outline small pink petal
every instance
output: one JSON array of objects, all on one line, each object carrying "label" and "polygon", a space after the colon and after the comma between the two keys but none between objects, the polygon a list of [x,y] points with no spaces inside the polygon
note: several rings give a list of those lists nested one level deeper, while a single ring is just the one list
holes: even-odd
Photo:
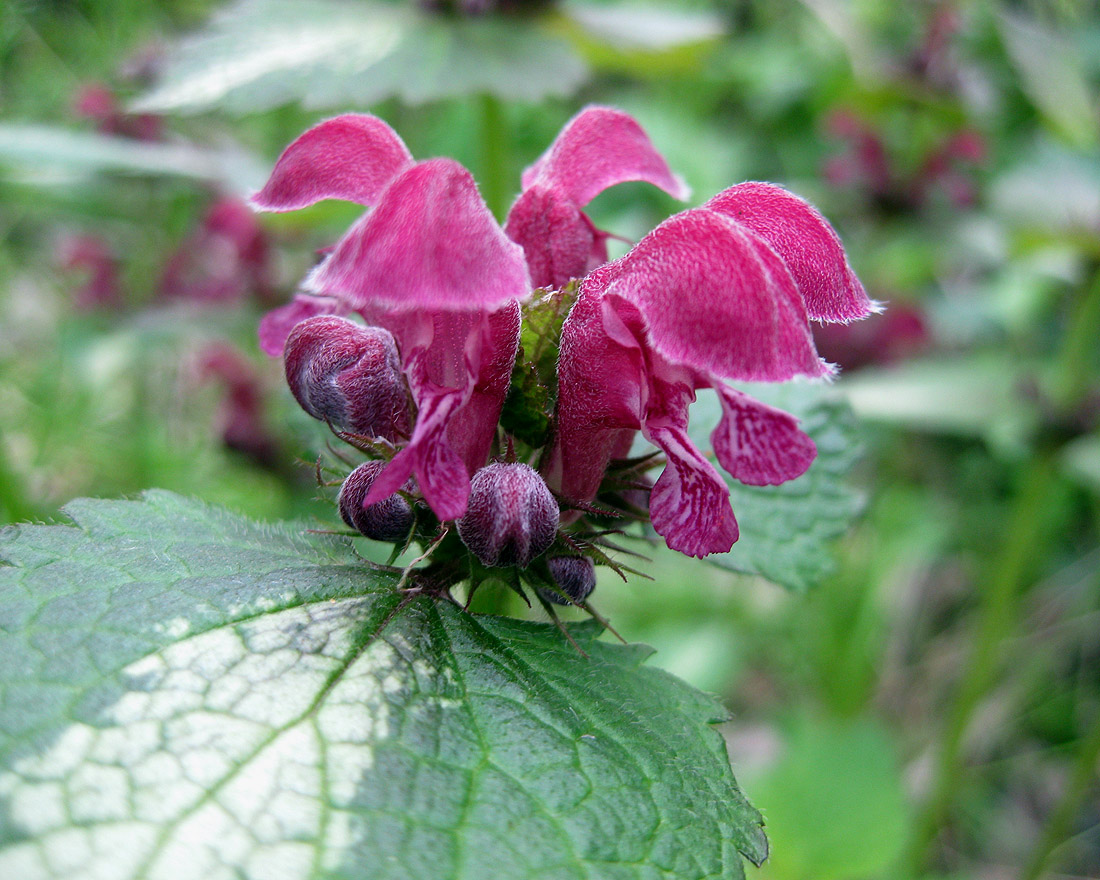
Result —
[{"label": "small pink petal", "polygon": [[461,455],[471,475],[485,465],[497,435],[497,427],[504,402],[511,385],[511,377],[520,341],[520,308],[518,303],[513,302],[490,314],[480,324],[478,335],[465,349],[475,383],[468,400],[450,419],[446,434],[448,442]]},{"label": "small pink petal", "polygon": [[448,159],[434,159],[412,165],[395,178],[375,209],[358,221],[340,241],[330,256],[306,280],[311,290],[345,298],[353,309],[372,304],[393,309],[484,310],[529,297],[531,286],[521,247],[507,239],[478,193],[472,177],[460,164]]},{"label": "small pink petal", "polygon": [[296,294],[291,302],[268,312],[261,320],[259,326],[259,337],[261,350],[271,357],[282,357],[286,341],[294,327],[303,320],[320,315],[346,316],[350,310],[342,302],[335,298]]},{"label": "small pink petal", "polygon": [[766,405],[717,381],[712,384],[719,396],[723,411],[722,420],[711,436],[713,448],[722,467],[738,481],[751,485],[777,485],[801,476],[816,458],[816,447],[812,439],[798,428],[798,420],[789,414]]},{"label": "small pink petal", "polygon": [[379,503],[403,487],[410,475],[414,474],[425,501],[440,520],[457,519],[465,513],[470,489],[470,476],[461,457],[446,440],[446,427],[451,414],[462,403],[463,393],[457,389],[439,389],[432,392],[421,392],[417,397],[419,411],[413,435],[407,446],[398,453],[379,474],[363,502],[364,506]]},{"label": "small pink petal", "polygon": [[832,226],[813,206],[782,188],[767,183],[747,182],[732,187],[716,195],[703,206],[727,216],[751,230],[767,242],[786,263],[801,292],[809,317],[821,321],[846,322],[865,317],[878,309],[877,303],[871,300],[849,265],[841,241]]},{"label": "small pink petal", "polygon": [[606,189],[621,182],[640,181],[651,183],[678,199],[686,199],[691,192],[681,179],[673,174],[637,121],[624,112],[607,107],[589,106],[568,121],[544,155],[522,174],[523,190],[539,185],[557,191],[581,208]]},{"label": "small pink petal", "polygon": [[694,209],[676,215],[658,226],[621,259],[605,291],[633,303],[645,318],[651,346],[669,361],[708,374],[748,381],[783,381],[797,375],[822,376],[830,372],[816,355],[801,295],[785,264],[766,244],[747,229],[708,209]]},{"label": "small pink petal", "polygon": [[655,530],[664,537],[669,547],[690,556],[701,557],[714,553],[728,552],[740,534],[729,500],[729,489],[715,469],[693,445],[682,428],[647,425],[644,434],[665,453],[667,465],[655,484],[650,495],[651,522]]},{"label": "small pink petal", "polygon": [[305,132],[289,145],[280,156],[266,185],[251,200],[258,209],[270,211],[288,211],[306,207],[324,199],[334,198],[374,206],[387,185],[399,172],[412,163],[412,157],[402,140],[385,122],[373,116],[362,114],[345,114],[324,121]]}]

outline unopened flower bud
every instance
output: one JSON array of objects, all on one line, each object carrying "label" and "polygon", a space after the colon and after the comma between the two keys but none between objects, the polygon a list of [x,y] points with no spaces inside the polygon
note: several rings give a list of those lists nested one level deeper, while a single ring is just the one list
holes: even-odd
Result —
[{"label": "unopened flower bud", "polygon": [[395,342],[388,330],[376,327],[364,327],[342,317],[317,315],[296,325],[287,339],[284,352],[286,378],[292,392],[303,409],[315,418],[329,422],[335,428],[358,434],[394,440],[409,433],[408,403]]},{"label": "unopened flower bud", "polygon": [[537,587],[538,594],[550,602],[561,605],[569,604],[562,594],[563,593],[576,604],[582,603],[594,590],[596,583],[595,566],[591,559],[584,557],[558,556],[547,559],[547,564],[551,576],[560,593],[544,587]]},{"label": "unopened flower bud", "polygon": [[377,503],[364,507],[363,502],[376,478],[385,465],[383,461],[370,461],[358,466],[346,479],[337,498],[341,516],[347,524],[369,538],[380,541],[395,542],[404,540],[413,525],[414,513],[408,501],[396,493]]},{"label": "unopened flower bud", "polygon": [[467,512],[457,523],[459,536],[470,551],[486,566],[525,566],[549,548],[554,541],[559,519],[559,509],[556,501],[540,475],[526,464],[493,463],[479,470],[472,478]]}]

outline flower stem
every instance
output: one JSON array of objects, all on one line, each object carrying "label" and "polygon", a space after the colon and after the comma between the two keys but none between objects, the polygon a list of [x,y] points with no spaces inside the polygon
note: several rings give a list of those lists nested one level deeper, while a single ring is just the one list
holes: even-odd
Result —
[{"label": "flower stem", "polygon": [[502,104],[494,95],[485,94],[479,97],[481,122],[481,172],[480,179],[482,194],[489,208],[498,220],[502,220],[507,207],[508,191],[508,153]]},{"label": "flower stem", "polygon": [[1100,756],[1100,718],[1097,718],[1081,743],[1070,778],[1060,801],[1050,815],[1037,842],[1020,875],[1020,880],[1038,880],[1055,849],[1064,841],[1070,824],[1094,780],[1097,761]]},{"label": "flower stem", "polygon": [[1088,362],[1095,352],[1096,329],[1100,324],[1100,268],[1095,274],[1090,285],[1086,288],[1078,301],[1060,353],[1055,392],[1058,397],[1058,402],[1064,406],[1072,406],[1078,403],[1085,392],[1093,373]]},{"label": "flower stem", "polygon": [[949,811],[963,773],[962,741],[976,710],[991,684],[1002,655],[1002,647],[1014,628],[1019,592],[1031,562],[1042,543],[1045,534],[1037,518],[1055,482],[1053,456],[1040,454],[1030,464],[1017,491],[1001,551],[980,594],[973,646],[950,708],[941,744],[935,759],[930,796],[916,822],[910,852],[912,874],[919,876],[930,854],[930,849]]}]

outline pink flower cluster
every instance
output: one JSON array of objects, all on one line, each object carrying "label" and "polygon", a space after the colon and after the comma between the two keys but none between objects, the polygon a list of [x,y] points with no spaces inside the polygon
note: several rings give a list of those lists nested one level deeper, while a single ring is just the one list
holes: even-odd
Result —
[{"label": "pink flower cluster", "polygon": [[[836,232],[814,208],[777,185],[742,183],[662,223],[621,258],[608,263],[607,233],[596,228],[583,209],[599,192],[624,181],[645,181],[680,199],[688,194],[634,118],[608,107],[588,107],[569,122],[544,154],[523,174],[521,191],[502,228],[492,217],[467,170],[448,158],[415,161],[396,133],[377,117],[350,114],[326,120],[287,147],[253,204],[263,210],[292,211],[331,197],[356,202],[368,209],[310,274],[293,302],[268,314],[259,331],[264,351],[285,358],[288,381],[303,408],[343,433],[391,450],[341,503],[345,519],[353,521],[347,498],[364,511],[395,496],[423,502],[440,522],[455,521],[463,542],[485,565],[526,565],[568,537],[569,530],[593,505],[615,460],[626,457],[638,430],[664,454],[664,469],[653,485],[647,505],[653,526],[673,549],[696,556],[728,551],[739,535],[726,484],[711,461],[687,437],[688,406],[700,388],[714,388],[724,413],[711,438],[717,462],[735,479],[754,485],[775,485],[803,474],[815,457],[815,446],[791,416],[751,399],[726,381],[776,381],[831,373],[815,351],[809,321],[847,322],[868,315],[875,307],[851,270]],[[523,450],[529,464],[520,464],[499,422],[514,375],[524,312],[549,296],[575,297],[561,328],[556,389],[549,389],[551,433],[545,448]],[[552,551],[551,568],[569,596],[591,591],[584,553]]]}]

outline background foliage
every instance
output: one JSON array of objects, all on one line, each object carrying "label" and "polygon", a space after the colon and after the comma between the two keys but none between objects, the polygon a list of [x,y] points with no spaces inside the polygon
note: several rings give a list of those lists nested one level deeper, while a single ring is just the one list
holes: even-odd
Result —
[{"label": "background foliage", "polygon": [[[721,697],[736,719],[722,727],[742,786],[767,818],[773,856],[755,875],[772,879],[1093,876],[1100,874],[1097,755],[1100,750],[1100,345],[1100,150],[1097,142],[1100,16],[1087,1],[973,3],[804,0],[687,3],[624,13],[617,5],[568,3],[527,18],[446,22],[405,7],[327,0],[312,9],[313,28],[257,28],[276,2],[16,0],[0,8],[0,520],[60,521],[59,507],[75,495],[115,496],[161,486],[264,519],[295,517],[331,528],[335,512],[296,457],[312,462],[324,441],[255,346],[255,320],[267,305],[285,298],[312,259],[356,214],[336,203],[263,220],[264,277],[209,215],[220,199],[248,193],[291,137],[326,113],[370,109],[394,124],[416,156],[452,155],[471,167],[498,214],[514,195],[520,173],[583,102],[613,103],[635,114],[700,200],[741,179],[775,180],[813,200],[836,225],[867,288],[890,307],[884,316],[820,338],[821,351],[845,370],[829,393],[852,405],[857,429],[835,404],[808,399],[807,424],[830,434],[827,492],[793,483],[778,501],[806,519],[789,547],[769,540],[750,496],[734,498],[746,535],[723,571],[652,548],[651,580],[601,580],[596,603],[628,639],[655,645],[654,663]],[[598,225],[635,239],[677,206],[660,194],[627,184],[600,197],[591,210]],[[95,265],[76,245],[91,235],[114,269],[95,294]],[[335,19],[360,36],[358,55],[332,45]],[[236,78],[211,89],[209,70],[228,51]],[[114,109],[88,99],[93,82],[118,96]],[[484,590],[484,608],[524,612]],[[432,46],[431,64],[406,49],[416,39]],[[145,140],[137,111],[160,114]]]}]

